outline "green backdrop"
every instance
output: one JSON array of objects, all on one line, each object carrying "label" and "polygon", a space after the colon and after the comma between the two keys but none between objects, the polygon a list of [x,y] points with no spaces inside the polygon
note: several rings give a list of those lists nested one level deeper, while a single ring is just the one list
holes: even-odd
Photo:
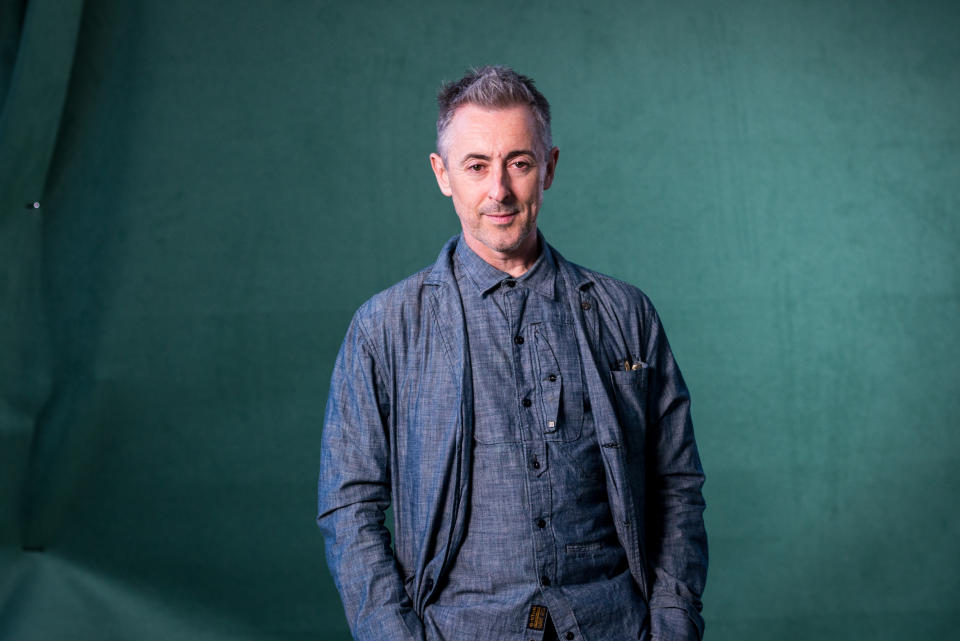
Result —
[{"label": "green backdrop", "polygon": [[947,639],[959,615],[960,349],[960,4],[928,1],[424,2],[0,0],[0,640],[348,639],[344,617],[323,560],[314,496],[323,410],[333,360],[353,309],[372,294],[432,261],[458,223],[429,170],[436,88],[477,63],[507,63],[534,77],[554,106],[554,137],[561,150],[557,179],[546,197],[541,229],[568,258],[636,283],[656,301],[692,391],[696,427],[705,469],[711,556],[705,613],[709,640]]}]

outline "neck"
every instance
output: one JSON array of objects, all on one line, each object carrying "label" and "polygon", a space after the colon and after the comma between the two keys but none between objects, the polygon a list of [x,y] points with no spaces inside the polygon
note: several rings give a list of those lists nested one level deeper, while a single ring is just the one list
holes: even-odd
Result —
[{"label": "neck", "polygon": [[537,233],[534,229],[524,240],[521,246],[510,252],[502,252],[491,249],[465,232],[463,237],[468,247],[482,259],[497,269],[517,278],[525,273],[536,261],[540,254],[540,250]]}]

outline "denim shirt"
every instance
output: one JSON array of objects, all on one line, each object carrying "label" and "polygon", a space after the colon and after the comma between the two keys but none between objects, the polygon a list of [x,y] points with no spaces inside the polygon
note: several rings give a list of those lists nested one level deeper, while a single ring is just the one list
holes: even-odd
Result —
[{"label": "denim shirt", "polygon": [[645,621],[647,607],[631,576],[624,551],[617,539],[603,478],[603,462],[584,385],[580,355],[565,289],[556,287],[557,269],[551,252],[544,242],[538,260],[517,279],[486,263],[460,239],[454,255],[454,267],[464,309],[473,382],[474,430],[470,500],[466,533],[442,589],[424,612],[427,638],[439,641],[524,641],[541,639],[547,612],[564,638],[605,641],[636,641]]},{"label": "denim shirt", "polygon": [[[464,313],[453,264],[457,237],[447,243],[435,264],[370,299],[354,316],[335,365],[328,401],[321,456],[318,523],[324,535],[328,563],[355,639],[433,639],[423,626],[426,610],[440,599],[468,528],[474,431],[473,384]],[[600,446],[609,511],[632,577],[650,611],[650,631],[655,639],[699,639],[703,631],[700,601],[706,578],[707,544],[703,522],[702,473],[690,419],[689,396],[653,305],[637,288],[570,263],[550,247],[557,269],[557,287],[563,290],[582,362],[583,384],[591,402],[596,441]],[[393,505],[394,540],[384,524],[386,508]]]}]

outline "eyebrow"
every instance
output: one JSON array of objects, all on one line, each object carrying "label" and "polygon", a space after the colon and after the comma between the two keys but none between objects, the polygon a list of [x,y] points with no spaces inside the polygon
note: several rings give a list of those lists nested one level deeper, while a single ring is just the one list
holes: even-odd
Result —
[{"label": "eyebrow", "polygon": [[[470,160],[477,159],[477,160],[490,161],[491,157],[487,155],[479,153],[468,153],[460,160],[461,164]],[[509,160],[518,156],[527,155],[536,158],[535,154],[530,150],[523,149],[521,150],[516,150],[509,152],[506,156],[505,160],[509,161]]]}]

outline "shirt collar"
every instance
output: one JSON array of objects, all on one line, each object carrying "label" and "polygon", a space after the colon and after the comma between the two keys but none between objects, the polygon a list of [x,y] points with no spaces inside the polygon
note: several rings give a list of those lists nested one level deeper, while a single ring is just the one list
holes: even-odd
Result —
[{"label": "shirt collar", "polygon": [[538,244],[541,250],[540,255],[535,262],[524,274],[516,278],[492,266],[476,254],[463,239],[462,232],[458,239],[455,256],[460,263],[464,272],[482,296],[485,296],[505,281],[511,280],[534,291],[551,300],[556,299],[555,284],[557,270],[556,261],[548,245],[539,230],[537,230]]}]

